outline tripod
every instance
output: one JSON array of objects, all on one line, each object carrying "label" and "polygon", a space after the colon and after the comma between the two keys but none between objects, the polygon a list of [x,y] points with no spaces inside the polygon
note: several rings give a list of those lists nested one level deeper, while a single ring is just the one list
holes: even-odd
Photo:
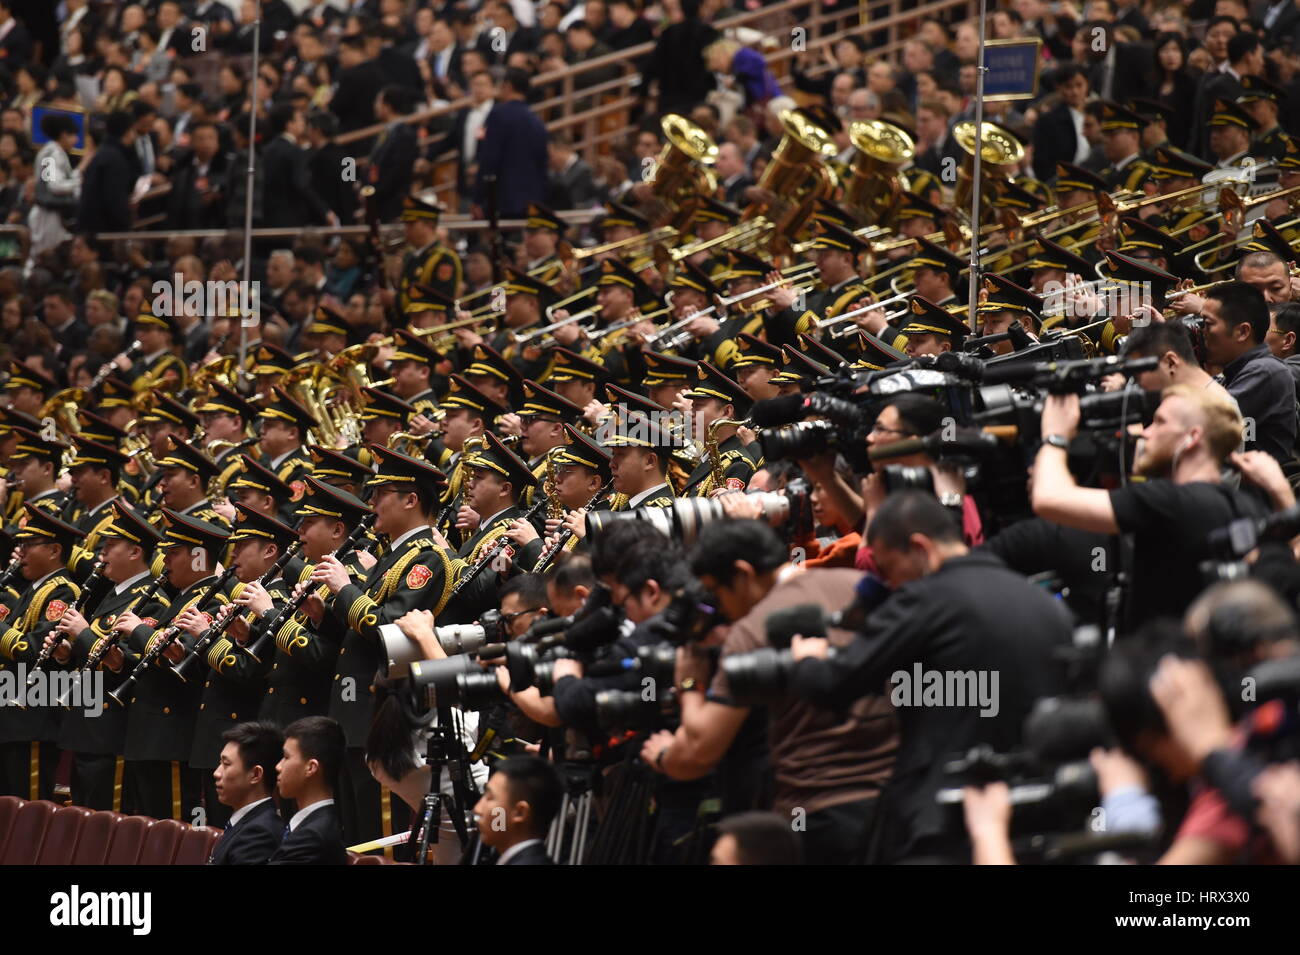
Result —
[{"label": "tripod", "polygon": [[[416,845],[413,861],[418,865],[428,864],[429,850],[438,844],[442,813],[444,806],[462,847],[462,865],[467,855],[476,860],[480,849],[477,831],[471,836],[466,824],[469,813],[477,799],[469,772],[469,762],[460,731],[460,717],[452,713],[450,707],[439,707],[427,744],[426,761],[431,771],[429,792],[425,794],[419,819],[411,841]],[[449,795],[442,793],[441,783],[444,768],[448,771],[453,792]]]},{"label": "tripod", "polygon": [[[566,784],[559,811],[553,821],[545,843],[547,854],[559,864],[578,865],[583,863],[589,835],[595,771],[593,764],[566,762],[560,765]],[[562,853],[567,845],[568,851],[567,859],[562,857]]]}]

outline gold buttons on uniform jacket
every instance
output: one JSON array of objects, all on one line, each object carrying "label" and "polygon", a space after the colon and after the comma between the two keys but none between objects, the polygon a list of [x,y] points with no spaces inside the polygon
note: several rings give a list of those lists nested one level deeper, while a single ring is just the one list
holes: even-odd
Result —
[{"label": "gold buttons on uniform jacket", "polygon": [[335,677],[334,678],[336,681],[339,680],[341,675],[336,673]]},{"label": "gold buttons on uniform jacket", "polygon": [[236,713],[231,713],[231,717],[229,717],[233,720],[238,720],[238,714]]},{"label": "gold buttons on uniform jacket", "polygon": [[274,693],[275,689],[274,687],[269,687],[267,691],[268,695]]},{"label": "gold buttons on uniform jacket", "polygon": [[206,709],[205,708],[206,704],[201,702],[200,706],[200,710]]},{"label": "gold buttons on uniform jacket", "polygon": [[302,705],[306,705],[308,701],[307,698],[303,697],[305,698],[300,698],[300,704]]},{"label": "gold buttons on uniform jacket", "polygon": [[164,707],[163,709],[163,713],[166,714],[170,714],[170,707]]}]

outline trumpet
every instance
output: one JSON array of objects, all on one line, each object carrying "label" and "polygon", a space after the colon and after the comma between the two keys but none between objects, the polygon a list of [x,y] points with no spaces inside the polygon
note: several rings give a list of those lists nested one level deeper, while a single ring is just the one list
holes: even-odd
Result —
[{"label": "trumpet", "polygon": [[672,312],[672,307],[669,305],[646,313],[640,313],[635,317],[614,323],[604,328],[600,328],[588,331],[587,335],[588,341],[598,341],[613,333],[635,325],[642,321],[653,320],[659,316]]},{"label": "trumpet", "polygon": [[736,303],[780,287],[788,280],[805,277],[812,271],[819,267],[814,263],[801,263],[781,270],[782,280],[766,284],[732,296],[719,297],[715,300],[718,306],[724,309]]},{"label": "trumpet", "polygon": [[598,292],[598,287],[592,286],[579,291],[546,307],[545,314],[548,320],[552,319],[552,316],[554,312],[572,303],[583,299]]},{"label": "trumpet", "polygon": [[[914,293],[904,292],[835,316],[820,319],[816,321],[815,326],[819,330],[850,321],[855,317],[873,310],[882,309],[886,306],[910,298]],[[898,313],[886,313],[887,320]]]},{"label": "trumpet", "polygon": [[521,346],[533,344],[543,344],[546,337],[552,334],[554,330],[577,322],[584,321],[599,314],[600,308],[591,308],[570,315],[565,318],[537,328],[531,331],[523,333],[514,332],[511,337],[515,343]]}]

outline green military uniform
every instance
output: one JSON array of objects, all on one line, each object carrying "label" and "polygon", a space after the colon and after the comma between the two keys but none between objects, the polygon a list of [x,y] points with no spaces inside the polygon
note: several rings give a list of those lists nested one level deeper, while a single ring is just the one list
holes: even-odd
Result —
[{"label": "green military uniform", "polygon": [[[25,709],[17,699],[0,709],[0,795],[51,800],[54,796],[54,773],[60,756],[56,745],[60,712],[51,699],[27,698]],[[81,591],[65,568],[59,567],[37,580],[22,584],[23,593],[12,611],[0,624],[0,670],[13,678],[17,692],[22,693],[28,671],[40,655],[46,636],[51,633],[67,608],[75,603]],[[77,529],[30,503],[24,507],[25,524],[15,535],[16,542],[58,542],[67,554],[78,535]]]},{"label": "green military uniform", "polygon": [[[455,251],[435,238],[422,248],[409,250],[404,256],[399,283],[399,305],[404,313],[410,301],[409,293],[412,286],[419,285],[431,288],[452,299],[456,297],[463,279],[463,269],[461,261]],[[409,195],[404,201],[401,221],[428,221],[436,229],[439,213],[437,207]]]}]

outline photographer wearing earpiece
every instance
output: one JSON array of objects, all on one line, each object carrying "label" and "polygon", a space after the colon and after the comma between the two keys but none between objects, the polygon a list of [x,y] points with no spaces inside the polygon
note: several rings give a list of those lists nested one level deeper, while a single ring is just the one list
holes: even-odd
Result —
[{"label": "photographer wearing earpiece", "polygon": [[1151,424],[1144,430],[1133,470],[1147,480],[1111,490],[1078,486],[1067,464],[1068,448],[1079,427],[1079,398],[1074,395],[1049,395],[1041,416],[1042,443],[1035,460],[1032,502],[1036,515],[1062,525],[1100,533],[1134,535],[1134,551],[1129,622],[1133,627],[1158,616],[1179,616],[1204,586],[1199,564],[1214,557],[1208,539],[1210,532],[1238,518],[1263,516],[1267,509],[1250,491],[1225,486],[1220,478],[1228,460],[1241,471],[1245,481],[1261,487],[1276,510],[1291,506],[1296,500],[1276,460],[1261,451],[1237,453],[1243,430],[1242,417],[1228,400],[1208,389],[1179,384],[1168,388]]}]

